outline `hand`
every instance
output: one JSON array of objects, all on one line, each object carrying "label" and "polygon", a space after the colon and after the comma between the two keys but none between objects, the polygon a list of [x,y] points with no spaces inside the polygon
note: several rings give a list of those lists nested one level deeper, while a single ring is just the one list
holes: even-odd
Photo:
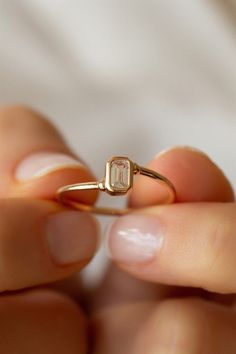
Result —
[{"label": "hand", "polygon": [[[82,354],[87,353],[87,321],[82,311],[74,301],[67,296],[55,291],[43,288],[41,285],[67,277],[83,268],[94,255],[97,245],[97,225],[95,219],[91,216],[67,209],[53,201],[57,188],[63,185],[88,180],[94,179],[90,171],[75,155],[52,125],[38,114],[28,109],[21,107],[13,107],[0,110],[0,289],[2,293],[0,299],[0,353],[13,354]],[[78,194],[79,199],[91,204],[96,198],[96,192]],[[29,287],[29,290],[19,291]]]},{"label": "hand", "polygon": [[[166,176],[175,184],[177,191],[177,204],[158,206],[159,185],[153,183],[141,176],[137,181],[130,199],[130,205],[144,207],[132,214],[117,219],[111,227],[107,240],[110,255],[121,270],[119,272],[113,264],[101,288],[100,299],[106,297],[106,303],[100,304],[93,317],[95,340],[94,354],[170,354],[189,354],[193,353],[236,354],[236,320],[235,303],[236,283],[235,271],[236,267],[236,208],[232,187],[220,169],[204,154],[187,148],[176,148],[161,154],[148,165]],[[111,300],[114,293],[116,298]]]}]

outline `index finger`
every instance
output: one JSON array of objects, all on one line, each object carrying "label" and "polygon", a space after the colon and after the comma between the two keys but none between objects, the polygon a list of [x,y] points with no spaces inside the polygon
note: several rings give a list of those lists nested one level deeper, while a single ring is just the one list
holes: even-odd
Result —
[{"label": "index finger", "polygon": [[[83,161],[76,156],[58,131],[49,120],[28,108],[19,106],[0,108],[0,176],[1,180],[0,187],[0,198],[13,197],[26,197],[54,199],[56,190],[62,185],[80,182],[95,180],[93,174]],[[93,203],[97,195],[96,191],[78,192],[77,197],[81,202],[88,203]]]},{"label": "index finger", "polygon": [[[234,201],[234,193],[231,184],[220,168],[204,153],[199,150],[188,147],[180,147],[172,148],[162,152],[149,162],[148,167],[164,175],[174,184],[177,193],[176,198],[176,202],[229,202]],[[135,180],[135,184],[132,192],[130,195],[130,205],[134,207],[143,207],[158,204],[164,199],[163,194],[165,191],[158,183],[142,176],[138,176]]]}]

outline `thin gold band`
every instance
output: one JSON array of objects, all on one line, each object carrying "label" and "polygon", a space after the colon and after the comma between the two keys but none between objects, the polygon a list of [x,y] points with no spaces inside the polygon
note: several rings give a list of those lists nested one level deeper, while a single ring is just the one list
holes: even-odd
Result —
[{"label": "thin gold band", "polygon": [[[133,175],[139,174],[144,176],[149,177],[155,180],[166,188],[167,192],[167,197],[164,204],[169,204],[174,202],[176,195],[175,188],[171,181],[164,176],[154,171],[144,167],[140,166],[136,163],[134,163],[127,158],[123,157],[114,157],[107,161],[106,174],[104,179],[100,181],[80,183],[73,184],[64,186],[58,189],[57,194],[57,199],[64,204],[71,206],[81,211],[91,212],[93,213],[105,215],[122,215],[126,214],[132,210],[131,208],[126,208],[122,209],[102,207],[98,207],[77,202],[68,198],[66,198],[66,194],[69,192],[85,190],[97,190],[104,191],[112,195],[118,195],[125,194],[132,187],[133,181]],[[110,184],[110,179],[107,185],[107,175],[109,175],[110,177],[111,165],[115,161],[128,161],[130,169],[130,184],[126,190],[118,189]]]}]

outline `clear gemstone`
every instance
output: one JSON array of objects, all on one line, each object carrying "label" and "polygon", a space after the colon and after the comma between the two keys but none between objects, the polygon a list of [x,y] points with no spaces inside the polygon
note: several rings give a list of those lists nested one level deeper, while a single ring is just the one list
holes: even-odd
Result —
[{"label": "clear gemstone", "polygon": [[110,182],[112,187],[118,190],[122,190],[127,189],[129,188],[129,184],[130,178],[129,179],[130,173],[130,166],[129,161],[128,161],[124,159],[123,160],[119,159],[121,160],[116,160],[112,161],[111,165],[111,169]]}]

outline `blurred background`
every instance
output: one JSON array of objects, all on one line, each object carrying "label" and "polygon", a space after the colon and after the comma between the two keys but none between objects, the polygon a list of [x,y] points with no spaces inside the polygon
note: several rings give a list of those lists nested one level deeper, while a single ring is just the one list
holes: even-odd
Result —
[{"label": "blurred background", "polygon": [[189,145],[205,150],[222,168],[236,186],[235,148],[236,144],[236,0],[95,0],[91,1],[73,0],[0,0],[0,104],[22,103],[29,105],[45,114],[61,129],[76,152],[85,159],[99,177],[103,177],[104,163],[111,155],[126,155],[143,165],[161,150],[174,145]]}]

